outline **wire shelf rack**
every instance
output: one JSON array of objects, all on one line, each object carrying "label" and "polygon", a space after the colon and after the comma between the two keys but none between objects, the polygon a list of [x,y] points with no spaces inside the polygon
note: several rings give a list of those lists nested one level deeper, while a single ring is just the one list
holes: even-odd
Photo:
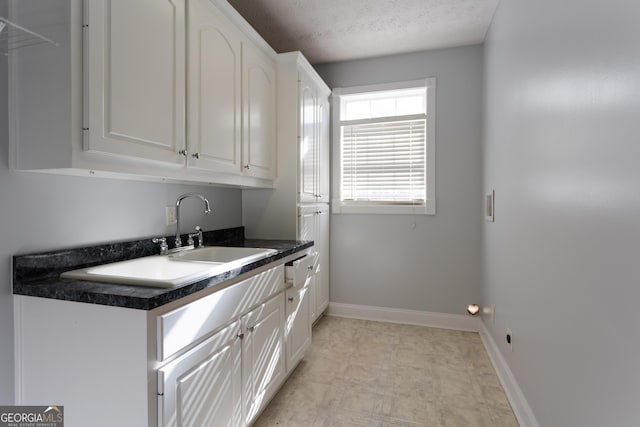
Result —
[{"label": "wire shelf rack", "polygon": [[49,44],[55,46],[59,46],[59,43],[52,40],[34,31],[28,29],[0,16],[0,52],[6,56],[8,55],[10,51],[36,45],[45,44]]}]

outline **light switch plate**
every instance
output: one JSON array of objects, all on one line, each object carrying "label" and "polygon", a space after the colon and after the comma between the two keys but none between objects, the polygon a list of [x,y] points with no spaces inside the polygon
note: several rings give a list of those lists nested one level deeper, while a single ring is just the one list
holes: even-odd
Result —
[{"label": "light switch plate", "polygon": [[494,210],[495,204],[495,189],[490,192],[485,194],[485,219],[490,222],[494,222],[495,220]]}]

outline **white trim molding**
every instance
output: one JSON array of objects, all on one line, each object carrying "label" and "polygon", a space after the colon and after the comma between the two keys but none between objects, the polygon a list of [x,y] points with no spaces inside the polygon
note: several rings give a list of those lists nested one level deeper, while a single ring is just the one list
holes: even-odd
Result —
[{"label": "white trim molding", "polygon": [[465,331],[479,332],[483,326],[481,318],[472,316],[402,309],[346,304],[330,302],[327,314],[332,316],[395,323],[408,324]]},{"label": "white trim molding", "polygon": [[482,321],[479,333],[483,344],[496,373],[503,388],[506,396],[521,427],[540,427],[540,426],[517,381],[501,353],[495,341],[483,322]]},{"label": "white trim molding", "polygon": [[473,332],[479,333],[482,342],[515,415],[521,427],[540,427],[525,397],[514,376],[481,318],[462,315],[380,307],[336,303],[331,302],[327,311],[327,315],[332,316],[375,321],[416,325]]},{"label": "white trim molding", "polygon": [[[396,82],[339,88],[333,88],[331,98],[332,135],[331,139],[332,155],[332,193],[334,197],[332,201],[332,214],[391,214],[436,215],[436,188],[435,184],[436,174],[436,83],[436,77],[428,77],[417,80]],[[422,203],[414,205],[389,205],[379,202],[353,204],[343,203],[342,193],[342,173],[343,155],[342,126],[348,123],[354,123],[369,122],[369,119],[341,121],[341,96],[360,94],[372,92],[392,91],[412,88],[422,88],[426,89],[425,112],[412,115],[393,115],[398,120],[404,120],[411,117],[415,119],[419,117],[426,120],[425,147],[425,199]],[[388,120],[388,116],[384,118],[377,117],[372,121],[376,122]]]},{"label": "white trim molding", "polygon": [[18,405],[24,405],[23,382],[23,372],[24,372],[22,364],[23,359],[22,326],[22,308],[23,296],[15,295],[13,297],[14,323],[14,400],[13,404]]}]

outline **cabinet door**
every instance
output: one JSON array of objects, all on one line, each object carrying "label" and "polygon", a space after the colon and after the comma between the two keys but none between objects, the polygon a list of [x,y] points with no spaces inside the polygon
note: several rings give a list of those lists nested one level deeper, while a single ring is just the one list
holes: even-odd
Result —
[{"label": "cabinet door", "polygon": [[185,147],[185,10],[184,0],[142,0],[133,2],[125,0],[85,2],[87,25],[86,34],[88,38],[85,59],[85,150],[184,165],[184,159],[178,152]]},{"label": "cabinet door", "polygon": [[317,173],[318,192],[317,202],[329,203],[330,183],[330,104],[328,95],[319,96],[318,127],[319,136],[318,141],[318,160]]},{"label": "cabinet door", "polygon": [[326,310],[329,304],[330,297],[329,274],[329,253],[330,221],[329,208],[327,204],[324,206],[319,206],[315,219],[316,237],[316,245],[318,253],[318,259],[316,267],[315,284],[315,289],[316,317]]},{"label": "cabinet door", "polygon": [[194,0],[189,2],[188,65],[188,133],[189,145],[187,157],[189,166],[224,173],[241,174],[241,64],[242,42],[241,33],[207,0]]},{"label": "cabinet door", "polygon": [[259,412],[271,398],[285,379],[285,368],[284,333],[283,328],[285,317],[284,293],[282,292],[273,298],[247,314],[241,319],[244,336],[242,345],[244,405],[245,407],[244,418],[247,425],[251,424]]},{"label": "cabinet door", "polygon": [[[287,357],[286,362],[287,373],[292,371],[303,357],[305,352],[311,344],[311,320],[309,310],[309,286],[304,286],[301,288],[291,288],[286,291],[286,317],[285,330],[286,352]],[[310,278],[306,278],[308,283]]]},{"label": "cabinet door", "polygon": [[276,106],[276,78],[275,65],[271,59],[267,57],[250,44],[246,43],[243,46],[243,167],[243,175],[272,180],[275,176]]},{"label": "cabinet door", "polygon": [[[299,208],[299,223],[298,238],[301,240],[313,240],[315,245],[318,245],[317,236],[316,220],[317,212],[317,206],[305,206]],[[310,277],[308,285],[309,289],[309,298],[310,302],[309,312],[312,323],[316,319],[319,314],[316,309],[316,279],[315,274]]]},{"label": "cabinet door", "polygon": [[312,321],[316,320],[328,306],[329,302],[329,229],[330,225],[329,220],[329,209],[328,205],[317,204],[319,205],[305,206],[299,208],[299,239],[304,240],[313,240],[318,256],[318,260],[314,269],[316,273],[310,282],[310,312]]},{"label": "cabinet door", "polygon": [[234,427],[242,425],[241,356],[240,322],[235,322],[182,356],[158,370],[158,425],[165,427],[213,427],[224,426]]},{"label": "cabinet door", "polygon": [[300,149],[299,172],[299,200],[301,203],[312,202],[316,202],[317,188],[316,178],[317,174],[318,147],[317,118],[317,91],[311,80],[305,73],[300,72],[299,75],[299,139]]}]

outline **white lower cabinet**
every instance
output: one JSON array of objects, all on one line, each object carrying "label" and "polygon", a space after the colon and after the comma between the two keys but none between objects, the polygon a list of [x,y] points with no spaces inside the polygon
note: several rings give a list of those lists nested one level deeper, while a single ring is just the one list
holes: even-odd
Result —
[{"label": "white lower cabinet", "polygon": [[286,345],[286,361],[287,373],[291,372],[302,358],[309,347],[311,343],[311,324],[309,298],[309,287],[305,286],[301,288],[291,288],[286,291],[286,312],[285,335],[287,340]]},{"label": "white lower cabinet", "polygon": [[284,325],[285,312],[284,295],[280,294],[244,316],[241,322],[244,335],[242,347],[243,381],[245,416],[246,425],[250,424],[264,406],[268,403],[284,380],[286,374],[285,370]]},{"label": "white lower cabinet", "polygon": [[[301,290],[309,286],[286,289],[284,265],[280,264],[242,280],[198,296],[193,295],[149,311],[15,295],[16,321],[16,379],[16,405],[36,405],[45,402],[61,402],[65,407],[65,425],[69,427],[107,427],[118,425],[173,427],[248,426],[254,421],[283,383],[310,343],[310,318],[305,315],[307,294]],[[119,409],[108,417],[96,417],[106,404]],[[293,298],[290,306],[286,296]],[[303,275],[305,282],[310,275]]]},{"label": "white lower cabinet", "polygon": [[310,309],[312,321],[314,321],[326,310],[329,304],[329,236],[330,228],[329,209],[328,205],[322,204],[299,206],[299,237],[303,240],[313,240],[318,254],[318,260],[315,264],[315,275],[310,284]]},{"label": "white lower cabinet", "polygon": [[318,261],[316,264],[316,299],[315,299],[318,316],[328,308],[330,300],[329,261],[330,218],[328,205],[320,205],[316,217],[316,236],[318,255]]},{"label": "white lower cabinet", "polygon": [[158,370],[158,425],[165,427],[208,427],[234,427],[242,425],[241,356],[240,322],[236,321],[195,348]]},{"label": "white lower cabinet", "polygon": [[294,286],[286,290],[286,318],[285,329],[287,369],[287,373],[291,372],[298,364],[311,344],[312,338],[312,327],[311,296],[314,289],[315,273],[318,257],[317,252],[313,252],[286,265],[287,272],[284,278]]}]

